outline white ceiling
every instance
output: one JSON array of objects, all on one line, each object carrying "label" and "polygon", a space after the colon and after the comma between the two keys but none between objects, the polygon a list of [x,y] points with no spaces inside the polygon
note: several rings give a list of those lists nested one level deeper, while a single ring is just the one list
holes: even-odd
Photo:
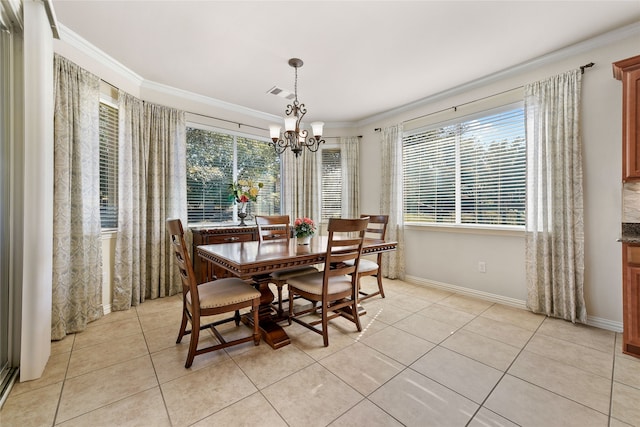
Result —
[{"label": "white ceiling", "polygon": [[305,65],[299,69],[298,98],[309,108],[305,121],[355,122],[514,66],[620,27],[640,21],[640,1],[279,1],[143,1],[53,0],[58,22],[147,80],[274,115],[283,115],[288,100],[266,93],[274,86],[294,91],[294,70],[286,63],[291,56],[303,59]]}]

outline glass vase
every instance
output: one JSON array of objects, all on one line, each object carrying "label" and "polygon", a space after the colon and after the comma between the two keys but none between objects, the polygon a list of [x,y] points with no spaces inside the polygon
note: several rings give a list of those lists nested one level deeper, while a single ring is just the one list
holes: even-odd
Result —
[{"label": "glass vase", "polygon": [[238,217],[240,218],[240,222],[239,224],[240,226],[244,226],[248,225],[244,221],[247,216],[247,211],[246,213],[247,207],[247,203],[245,202],[239,204],[239,208]]}]

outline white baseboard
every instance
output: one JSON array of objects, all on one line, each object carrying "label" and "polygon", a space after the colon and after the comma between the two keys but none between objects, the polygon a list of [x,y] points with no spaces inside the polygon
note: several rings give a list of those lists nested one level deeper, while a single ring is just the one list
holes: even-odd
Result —
[{"label": "white baseboard", "polygon": [[104,315],[108,314],[112,312],[111,308],[111,304],[103,304],[103,313]]},{"label": "white baseboard", "polygon": [[413,276],[406,276],[405,280],[410,283],[422,285],[426,285],[460,294],[474,297],[492,302],[496,302],[513,307],[522,309],[526,309],[526,303],[525,301],[477,290],[472,289],[437,281],[425,279]]},{"label": "white baseboard", "polygon": [[591,316],[587,316],[587,323],[588,325],[603,329],[621,333],[623,330],[623,323],[614,321],[607,319]]},{"label": "white baseboard", "polygon": [[[503,296],[473,289],[463,287],[442,282],[411,276],[406,276],[405,281],[413,284],[429,286],[488,301],[494,302],[521,309],[527,310],[526,301]],[[588,316],[587,321],[587,325],[616,332],[622,332],[623,328],[622,322],[618,322],[607,319],[592,316]]]}]

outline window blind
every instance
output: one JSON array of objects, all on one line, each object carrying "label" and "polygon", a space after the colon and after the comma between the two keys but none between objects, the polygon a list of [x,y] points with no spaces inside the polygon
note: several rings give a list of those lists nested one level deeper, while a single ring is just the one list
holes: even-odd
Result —
[{"label": "window blind", "polygon": [[114,229],[118,227],[118,109],[101,101],[99,105],[99,129],[100,151],[100,207],[101,225],[103,229]]},{"label": "window blind", "polygon": [[234,153],[233,146],[233,136],[203,129],[187,128],[187,137],[186,159],[187,165],[187,195],[188,217],[189,223],[202,222],[223,222],[232,220],[232,212],[230,205],[228,187],[233,180]]},{"label": "window blind", "polygon": [[268,215],[280,213],[280,179],[281,175],[280,158],[266,142],[252,138],[205,129],[187,127],[187,198],[189,223],[208,222],[222,222],[235,221],[233,210],[233,201],[229,199],[229,184],[241,179],[264,183],[256,203],[252,202],[247,205],[249,215],[261,214]]},{"label": "window blind", "polygon": [[324,225],[328,223],[329,218],[340,218],[342,215],[342,183],[341,160],[341,152],[339,148],[334,149],[322,149],[322,174],[321,197],[322,202],[321,213],[321,221]]},{"label": "window blind", "polygon": [[406,134],[403,139],[404,197],[405,221],[410,222],[457,224],[506,225],[524,226],[526,163],[523,108],[520,103],[444,124],[436,125]]},{"label": "window blind", "polygon": [[266,142],[249,138],[241,137],[237,137],[237,174],[238,178],[249,179],[253,181],[262,183],[263,187],[260,191],[256,203],[249,203],[249,209],[251,214],[271,215],[276,215],[280,214],[280,186],[281,175],[280,156],[276,154],[273,148]]},{"label": "window blind", "polygon": [[466,224],[483,224],[524,225],[526,162],[523,109],[519,108],[464,123],[461,127],[460,140],[460,157],[461,223]]}]

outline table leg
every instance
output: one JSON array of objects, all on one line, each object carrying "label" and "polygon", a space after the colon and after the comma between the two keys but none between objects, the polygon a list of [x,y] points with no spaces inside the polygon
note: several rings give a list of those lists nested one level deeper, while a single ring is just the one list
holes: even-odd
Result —
[{"label": "table leg", "polygon": [[[284,320],[278,316],[276,311],[272,305],[274,299],[274,295],[269,287],[269,275],[254,277],[257,288],[261,294],[259,317],[259,321],[262,337],[272,348],[276,349],[290,344],[290,339],[282,327],[276,322]],[[252,326],[252,319],[248,316],[244,316],[242,320],[245,324]]]}]

